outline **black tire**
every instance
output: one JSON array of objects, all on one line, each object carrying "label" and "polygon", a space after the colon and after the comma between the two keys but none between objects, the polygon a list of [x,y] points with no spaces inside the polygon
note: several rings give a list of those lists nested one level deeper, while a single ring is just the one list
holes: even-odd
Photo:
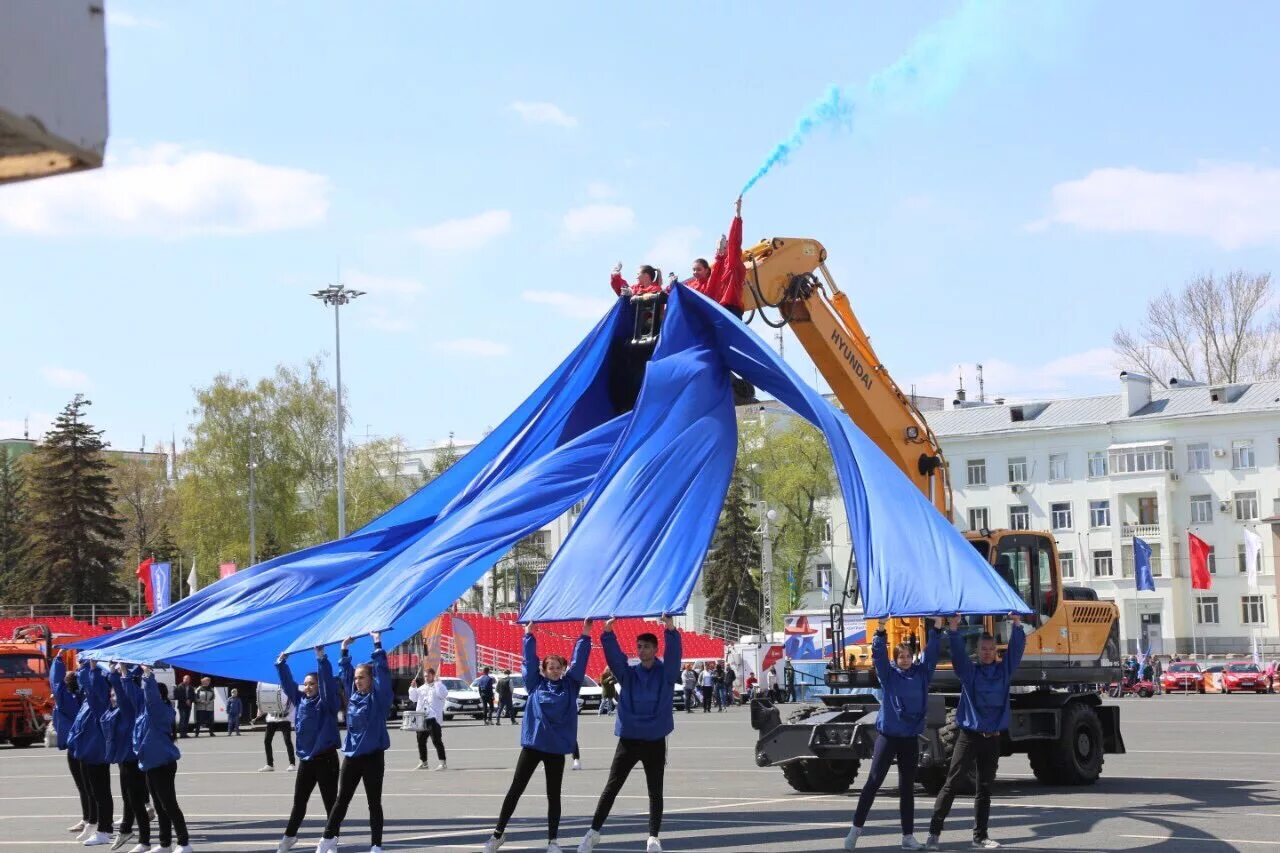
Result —
[{"label": "black tire", "polygon": [[948,766],[933,766],[917,770],[917,781],[928,795],[935,796],[939,793],[944,784],[948,770]]},{"label": "black tire", "polygon": [[10,744],[15,748],[27,748],[33,745],[39,738],[36,736],[23,736],[9,739]]},{"label": "black tire", "polygon": [[802,765],[803,761],[795,761],[780,765],[784,776],[790,786],[798,792],[807,793],[811,793],[813,789],[810,786],[808,776]]},{"label": "black tire", "polygon": [[453,719],[453,715],[451,714],[446,714],[442,716],[445,721],[452,721]]},{"label": "black tire", "polygon": [[1148,698],[1153,695],[1152,691],[1146,688],[1139,688],[1138,695],[1142,698]]},{"label": "black tire", "polygon": [[[939,736],[942,744],[945,763],[939,768],[941,772],[941,780],[937,785],[937,789],[941,790],[949,770],[954,749],[959,736],[960,730],[955,718],[956,714],[955,708],[948,711],[945,725],[939,731]],[[953,787],[954,793],[962,795],[970,795],[976,793],[977,787],[977,770],[976,764],[967,778],[959,779]]]},{"label": "black tire", "polygon": [[1101,774],[1104,760],[1103,731],[1101,721],[1093,708],[1080,702],[1073,702],[1064,707],[1061,714],[1060,733],[1058,740],[1037,743],[1028,753],[1034,775],[1042,784],[1071,786],[1093,785]]},{"label": "black tire", "polygon": [[811,790],[820,793],[843,793],[847,791],[856,777],[859,769],[859,761],[853,760],[804,759],[799,762],[807,778]]}]

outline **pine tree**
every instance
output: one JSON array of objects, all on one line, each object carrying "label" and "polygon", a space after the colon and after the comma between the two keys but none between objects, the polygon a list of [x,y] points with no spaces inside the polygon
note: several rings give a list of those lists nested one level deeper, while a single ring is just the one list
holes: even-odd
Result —
[{"label": "pine tree", "polygon": [[11,457],[6,449],[0,448],[0,602],[18,603],[31,601],[29,586],[31,571],[29,529],[29,518],[22,467],[17,460]]},{"label": "pine tree", "polygon": [[122,526],[114,510],[115,497],[111,481],[112,466],[103,456],[102,430],[95,430],[84,420],[84,409],[92,403],[79,394],[58,415],[55,424],[32,454],[29,478],[34,599],[38,603],[68,603],[117,602],[127,599],[127,590],[117,581],[116,570],[122,557]]},{"label": "pine tree", "polygon": [[740,624],[757,625],[760,618],[760,592],[757,577],[761,557],[760,544],[747,500],[747,485],[736,470],[728,491],[709,554],[704,564],[703,585],[708,616]]}]

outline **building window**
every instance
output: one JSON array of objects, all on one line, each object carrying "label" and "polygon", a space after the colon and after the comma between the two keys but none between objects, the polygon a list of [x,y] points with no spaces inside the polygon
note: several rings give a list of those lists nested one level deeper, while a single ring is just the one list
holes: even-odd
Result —
[{"label": "building window", "polygon": [[985,459],[971,459],[967,461],[967,484],[971,486],[987,485]]},{"label": "building window", "polygon": [[1172,470],[1173,466],[1172,450],[1169,446],[1151,445],[1151,446],[1122,448],[1109,451],[1111,473],[1138,473],[1155,471]]},{"label": "building window", "polygon": [[1237,440],[1232,442],[1232,465],[1233,469],[1251,469],[1256,467],[1255,460],[1254,449],[1252,440]]},{"label": "building window", "polygon": [[1209,546],[1206,559],[1207,568],[1210,574],[1216,574],[1216,546]]},{"label": "building window", "polygon": [[1059,563],[1062,577],[1065,579],[1069,578],[1074,579],[1075,575],[1074,556],[1073,552],[1068,551],[1064,552],[1059,552]]},{"label": "building window", "polygon": [[1114,574],[1114,569],[1111,550],[1100,550],[1093,552],[1092,556],[1093,568],[1093,572],[1096,577],[1112,577]]},{"label": "building window", "polygon": [[1247,575],[1248,569],[1246,558],[1246,551],[1245,546],[1242,544],[1237,546],[1237,561],[1239,573]]},{"label": "building window", "polygon": [[1073,529],[1072,507],[1071,502],[1051,503],[1051,528],[1056,531],[1067,530]]},{"label": "building window", "polygon": [[1189,444],[1187,449],[1188,455],[1188,472],[1204,472],[1210,470],[1211,462],[1211,453],[1209,443],[1196,443],[1194,444]]},{"label": "building window", "polygon": [[1109,500],[1092,500],[1089,502],[1090,516],[1090,528],[1107,528],[1111,525]]},{"label": "building window", "polygon": [[989,520],[989,510],[985,507],[975,507],[968,510],[969,529],[973,531],[978,531],[984,529],[989,529],[990,525]]},{"label": "building window", "polygon": [[1262,625],[1266,623],[1263,595],[1247,595],[1242,597],[1241,621],[1243,625]]},{"label": "building window", "polygon": [[1011,483],[1023,483],[1027,482],[1027,464],[1026,457],[1011,457],[1008,461],[1008,481]]},{"label": "building window", "polygon": [[1067,466],[1067,454],[1062,453],[1060,454],[1051,454],[1049,458],[1049,477],[1050,481],[1062,481],[1068,479]]},{"label": "building window", "polygon": [[1213,495],[1193,495],[1190,500],[1191,506],[1191,524],[1207,524],[1212,522],[1213,516]]},{"label": "building window", "polygon": [[1088,476],[1091,478],[1106,477],[1108,473],[1108,457],[1106,451],[1095,451],[1089,453],[1088,462]]},{"label": "building window", "polygon": [[1150,559],[1151,565],[1151,569],[1153,577],[1162,577],[1162,565],[1161,546],[1158,544],[1151,544],[1150,546],[1152,551]]},{"label": "building window", "polygon": [[1248,492],[1238,492],[1233,495],[1236,520],[1241,521],[1256,520],[1259,516],[1257,491]]},{"label": "building window", "polygon": [[1197,598],[1197,611],[1196,618],[1197,624],[1218,624],[1219,620],[1218,603],[1218,598],[1215,596],[1203,596]]},{"label": "building window", "polygon": [[1030,530],[1030,518],[1029,507],[1025,506],[1009,506],[1009,528],[1015,530]]}]

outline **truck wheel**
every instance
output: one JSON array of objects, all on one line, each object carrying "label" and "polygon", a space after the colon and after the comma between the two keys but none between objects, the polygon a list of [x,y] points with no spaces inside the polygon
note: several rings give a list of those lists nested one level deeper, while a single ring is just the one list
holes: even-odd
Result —
[{"label": "truck wheel", "polygon": [[800,762],[808,779],[812,791],[822,793],[843,793],[847,791],[856,777],[859,769],[859,760],[850,760],[806,759]]},{"label": "truck wheel", "polygon": [[1102,724],[1093,708],[1076,701],[1063,708],[1060,723],[1060,735],[1057,740],[1040,742],[1028,752],[1034,775],[1043,784],[1076,786],[1093,784],[1101,773],[1104,760]]},{"label": "truck wheel", "polygon": [[813,790],[810,786],[808,776],[802,766],[803,761],[794,761],[780,765],[785,779],[791,787],[797,791],[804,793],[809,793]]},{"label": "truck wheel", "polygon": [[[952,709],[948,711],[945,725],[939,731],[939,736],[943,747],[944,763],[939,769],[941,773],[941,779],[938,783],[938,790],[941,790],[949,769],[955,746],[959,736],[960,730],[955,718],[957,713]],[[977,787],[977,770],[975,765],[973,770],[966,778],[958,779],[953,792],[962,795],[970,795],[976,793]]]}]

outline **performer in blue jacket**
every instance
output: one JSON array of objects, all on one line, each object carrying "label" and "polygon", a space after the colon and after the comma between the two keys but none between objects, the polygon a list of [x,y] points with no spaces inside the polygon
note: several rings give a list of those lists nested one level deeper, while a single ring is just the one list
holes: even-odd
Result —
[{"label": "performer in blue jacket", "polygon": [[354,638],[348,637],[341,644],[340,672],[345,692],[348,696],[346,715],[347,731],[343,751],[345,758],[340,771],[338,797],[328,816],[323,838],[316,847],[316,853],[332,853],[337,850],[337,837],[356,788],[363,782],[368,804],[372,845],[369,853],[382,853],[383,811],[381,800],[384,771],[384,754],[390,745],[386,724],[388,714],[393,698],[393,688],[386,654],[381,645],[380,632],[371,632],[374,648],[371,661],[353,668],[348,649]]},{"label": "performer in blue jacket", "polygon": [[914,781],[919,755],[919,737],[925,729],[929,684],[941,653],[941,631],[933,626],[928,632],[928,638],[921,661],[913,662],[913,649],[908,643],[895,646],[893,663],[889,660],[887,634],[883,627],[875,633],[872,644],[872,659],[883,695],[876,725],[878,733],[870,769],[856,808],[852,827],[845,840],[844,850],[854,850],[871,807],[892,763],[896,760],[898,768],[899,808],[902,834],[901,849],[920,850],[924,847],[914,836]]},{"label": "performer in blue jacket", "polygon": [[[96,821],[93,810],[93,800],[79,762],[69,747],[71,730],[82,700],[79,693],[76,674],[67,672],[63,652],[59,650],[50,665],[50,689],[54,702],[53,724],[56,732],[56,744],[58,749],[66,752],[67,763],[79,796],[81,809],[81,820],[66,829],[71,833],[84,834]],[[89,835],[83,834],[77,839],[82,841]]]},{"label": "performer in blue jacket", "polygon": [[1011,714],[1009,701],[1010,683],[1024,652],[1026,640],[1019,614],[1010,613],[1012,631],[1003,660],[997,660],[995,639],[989,634],[983,632],[978,645],[978,660],[976,664],[970,660],[958,629],[960,620],[958,615],[950,619],[949,627],[952,662],[961,685],[961,698],[955,715],[959,731],[946,780],[936,799],[927,844],[932,849],[938,849],[939,837],[955,796],[954,790],[960,779],[968,778],[977,765],[977,785],[975,801],[974,847],[995,848],[1001,846],[987,835],[990,806],[990,787],[996,776],[1003,732],[1009,728]]},{"label": "performer in blue jacket", "polygon": [[133,735],[138,709],[144,701],[140,683],[141,669],[130,672],[122,662],[107,672],[114,704],[103,716],[101,722],[109,762],[119,767],[120,785],[124,807],[120,827],[112,843],[112,850],[122,849],[134,835],[134,825],[136,820],[139,842],[128,853],[147,853],[150,849],[150,821],[147,811],[148,798],[145,775],[139,768],[133,745]]},{"label": "performer in blue jacket", "polygon": [[317,671],[305,676],[301,688],[295,682],[287,660],[287,653],[281,653],[276,662],[281,691],[295,709],[296,753],[300,766],[296,776],[293,804],[284,835],[277,848],[277,853],[287,853],[294,845],[313,790],[319,786],[326,816],[332,811],[336,798],[339,774],[338,748],[341,744],[337,719],[340,706],[340,695],[323,645],[315,648]]},{"label": "performer in blue jacket", "polygon": [[605,622],[602,644],[608,666],[618,679],[620,688],[615,734],[619,739],[606,784],[598,802],[590,828],[578,846],[579,853],[592,853],[616,798],[636,763],[643,764],[649,796],[649,833],[645,853],[661,853],[660,834],[663,810],[663,791],[666,756],[666,738],[674,729],[673,688],[681,679],[682,641],[671,616],[663,615],[665,656],[658,658],[658,639],[652,632],[637,635],[637,664],[631,666],[614,633],[615,619]]},{"label": "performer in blue jacket", "polygon": [[168,699],[167,685],[158,683],[150,668],[143,666],[142,671],[143,704],[137,715],[133,733],[133,747],[138,759],[138,768],[145,773],[149,792],[157,814],[160,848],[168,849],[176,836],[177,847],[173,847],[173,853],[192,853],[185,817],[177,801],[175,781],[178,761],[182,754],[173,741],[176,714]]},{"label": "performer in blue jacket", "polygon": [[561,810],[560,797],[566,753],[576,751],[578,709],[577,704],[591,650],[591,619],[586,619],[574,648],[572,664],[557,654],[539,659],[532,623],[526,624],[523,645],[522,673],[528,694],[522,725],[521,742],[522,748],[517,761],[513,780],[504,800],[493,835],[484,845],[484,853],[495,853],[505,840],[504,832],[520,798],[538,765],[543,764],[548,798],[548,853],[561,853],[557,839]]},{"label": "performer in blue jacket", "polygon": [[91,661],[81,658],[77,674],[82,702],[69,732],[68,748],[80,762],[81,772],[92,798],[95,827],[87,827],[79,838],[86,847],[110,844],[113,825],[113,800],[111,792],[110,764],[107,759],[106,744],[101,725],[102,716],[109,710],[110,688],[105,674]]}]

